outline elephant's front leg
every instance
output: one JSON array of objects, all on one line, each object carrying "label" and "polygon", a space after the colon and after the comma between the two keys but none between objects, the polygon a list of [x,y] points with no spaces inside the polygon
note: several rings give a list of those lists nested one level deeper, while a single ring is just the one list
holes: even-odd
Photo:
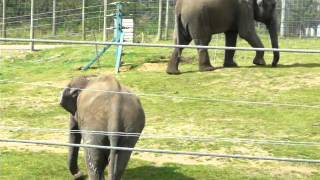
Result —
[{"label": "elephant's front leg", "polygon": [[[260,39],[256,33],[256,32],[252,30],[253,31],[248,32],[244,34],[240,34],[240,36],[246,40],[252,47],[257,48],[264,48],[264,46]],[[256,55],[254,59],[253,64],[261,66],[265,66],[266,64],[265,60],[264,59],[264,51],[256,51]]]},{"label": "elephant's front leg", "polygon": [[[211,65],[209,56],[208,51],[207,49],[198,49],[199,59],[199,72],[212,71],[216,69]],[[205,40],[194,40],[196,45],[203,46],[208,46],[211,40],[211,38],[209,38]]]},{"label": "elephant's front leg", "polygon": [[[69,169],[71,173],[75,178],[75,179],[79,179],[83,176],[78,166],[78,160],[77,162],[78,157],[79,147],[69,147],[69,155],[68,159]],[[69,138],[69,142],[72,144],[80,144],[81,140],[81,136],[80,132],[70,132]],[[70,129],[71,131],[75,131],[79,130],[78,124],[76,121],[75,117],[71,115],[70,118]]]},{"label": "elephant's front leg", "polygon": [[[224,67],[236,67],[238,66],[235,62],[234,60],[235,50],[226,50],[225,53]],[[236,32],[226,32],[225,35],[226,47],[236,47],[238,33]]]}]

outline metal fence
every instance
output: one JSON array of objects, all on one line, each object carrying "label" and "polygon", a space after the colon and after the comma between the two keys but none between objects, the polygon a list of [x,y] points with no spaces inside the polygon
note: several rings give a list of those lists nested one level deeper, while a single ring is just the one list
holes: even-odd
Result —
[{"label": "metal fence", "polygon": [[[309,141],[285,141],[275,140],[257,139],[235,138],[227,138],[215,136],[201,136],[188,135],[156,134],[155,133],[149,134],[114,132],[79,130],[56,129],[42,128],[33,128],[0,126],[0,132],[15,132],[37,134],[61,134],[75,133],[107,136],[130,137],[141,137],[141,139],[172,140],[181,140],[196,143],[202,142],[207,144],[217,142],[226,142],[240,144],[270,145],[277,146],[287,146],[291,147],[300,146],[306,148],[316,148],[320,146],[320,143]],[[277,161],[297,163],[302,163],[319,164],[320,160],[316,159],[307,159],[279,157],[259,156],[237,155],[196,152],[177,151],[158,149],[135,148],[108,146],[102,146],[91,144],[73,144],[48,140],[44,141],[34,140],[24,140],[18,139],[0,138],[0,142],[5,143],[11,143],[52,146],[63,147],[80,147],[84,148],[111,149],[122,151],[129,151],[145,153],[180,155],[200,157],[222,158],[261,161]],[[121,94],[125,96],[137,95],[141,97],[160,97],[164,99],[179,99],[182,101],[202,101],[210,103],[220,102],[219,103],[241,104],[247,106],[258,106],[281,107],[296,109],[319,109],[320,105],[302,104],[297,103],[293,104],[288,103],[283,104],[268,102],[253,102],[240,100],[212,99],[208,98],[175,96],[158,93],[151,94],[145,93],[139,93],[135,94],[126,92],[109,91],[93,89],[81,89],[82,91],[97,92],[104,92],[110,94]],[[36,87],[40,89],[51,89],[53,91],[67,88],[67,87],[52,85],[36,82],[27,82],[8,80],[0,80],[0,84],[5,86],[9,84],[17,84],[27,86]],[[58,104],[55,103],[51,105],[57,106]]]},{"label": "metal fence", "polygon": [[[2,21],[1,26],[1,31],[2,37],[17,37],[26,38],[30,36],[30,30],[33,28],[34,32],[34,38],[59,39],[72,39],[103,40],[104,18],[104,11],[107,13],[106,23],[108,39],[112,39],[113,34],[112,27],[114,23],[111,15],[115,13],[115,7],[112,0],[85,0],[67,1],[53,0],[49,1],[37,0],[32,0],[34,3],[34,12],[31,16],[31,0],[9,1],[11,0],[2,0],[1,4],[2,10],[1,16]],[[124,18],[134,19],[134,33],[136,42],[147,42],[158,38],[161,39],[171,38],[174,27],[174,0],[165,0],[160,4],[158,0],[147,1],[143,0],[132,0],[124,5]],[[160,6],[162,16],[159,16],[159,8]],[[30,24],[33,17],[33,27]],[[104,9],[104,3],[107,4],[106,9]]]},{"label": "metal fence", "polygon": [[[115,7],[112,5],[108,5],[106,10],[104,5],[105,1],[101,0],[76,0],[72,1],[52,0],[48,1],[40,0],[33,0],[34,7],[33,20],[34,26],[31,28],[31,0],[1,0],[2,13],[1,14],[3,21],[1,28],[2,36],[9,38],[30,38],[30,28],[34,30],[34,39],[56,39],[77,40],[81,39],[92,40],[103,40],[104,30],[105,25],[104,16],[115,13]],[[135,37],[135,42],[149,42],[161,39],[171,39],[173,35],[174,23],[174,0],[162,0],[161,6],[158,0],[132,0],[131,3],[125,5],[124,13],[126,14],[126,18],[133,18],[135,25],[134,31]],[[294,13],[306,11],[303,7],[309,7],[308,0],[293,1],[282,1],[286,4],[278,4],[279,30],[283,36],[292,37],[317,37],[320,31],[315,27],[319,27],[319,14],[314,14],[294,15]],[[320,161],[315,159],[297,159],[270,157],[232,155],[164,150],[154,149],[125,149],[134,151],[173,154],[214,157],[231,158],[255,160],[267,160],[297,162],[319,163]],[[160,95],[159,94],[139,94],[140,96],[144,95],[150,97],[159,97],[173,99],[177,99],[201,101],[205,100],[212,102],[230,103],[252,105],[275,106],[281,106],[293,108],[297,108],[320,109],[319,105],[299,104],[279,104],[267,102],[252,102],[240,100],[236,101],[225,99],[213,99],[194,97],[184,97]],[[314,146],[319,147],[319,143],[313,142],[298,142],[278,141],[247,139],[240,139],[220,138],[221,141],[234,142],[241,144],[247,143],[283,145],[288,146]],[[5,142],[11,142],[60,146],[72,146],[72,144],[67,144],[39,141],[29,141],[6,139],[1,138],[0,141]],[[197,137],[193,136],[187,137],[183,137],[175,135],[167,135],[164,137],[158,134],[151,134],[157,138],[186,139],[191,139],[193,142]],[[319,50],[292,50],[282,49],[281,52],[290,52],[319,53]],[[131,44],[132,46],[159,47],[173,48],[174,46],[140,44]],[[113,26],[113,18],[109,15],[106,22],[107,27]],[[201,137],[205,142],[216,140],[217,142],[217,138]],[[110,40],[114,34],[111,29],[107,34],[107,39]],[[265,30],[261,24],[258,24],[258,29],[262,34]],[[209,49],[227,49],[224,47],[206,47]],[[317,2],[312,0],[311,6],[316,8]],[[0,113],[1,120],[5,117],[4,113]],[[42,129],[48,134],[50,130],[46,129]],[[88,44],[100,44],[95,41]],[[36,129],[28,129],[35,133]],[[109,149],[112,147],[99,147]],[[114,1],[108,0],[108,4]],[[305,2],[302,6],[299,2]],[[42,88],[48,88],[45,84]],[[268,51],[275,51],[273,48]],[[5,104],[5,99],[1,101]],[[62,131],[67,133],[67,129]],[[315,12],[319,11],[317,7]],[[14,42],[18,39],[12,39]],[[188,48],[197,48],[193,46]],[[77,44],[74,40],[72,43]],[[81,147],[89,147],[85,145]]]},{"label": "metal fence", "polygon": [[[115,2],[115,0],[76,0],[72,1],[54,0],[47,1],[39,0],[1,0],[1,31],[2,37],[14,38],[12,37],[26,38],[31,35],[30,30],[34,29],[34,38],[49,39],[74,39],[103,40],[104,27],[109,27],[113,26],[113,16],[107,16],[104,21],[105,15],[111,15],[115,12],[115,6],[109,3]],[[173,35],[175,21],[174,14],[175,0],[127,0],[123,2],[130,2],[124,5],[124,12],[125,18],[134,19],[134,30],[135,42],[150,42],[161,39],[172,39]],[[279,20],[279,31],[282,36],[291,37],[320,37],[320,0],[281,0],[277,5],[277,12]],[[113,35],[112,29],[109,29],[106,33],[110,41]],[[264,25],[257,24],[259,31],[264,32]],[[33,15],[30,11],[34,8]],[[33,1],[33,8],[30,7]],[[31,22],[33,22],[33,27],[31,27]],[[103,25],[106,21],[106,26]]]}]

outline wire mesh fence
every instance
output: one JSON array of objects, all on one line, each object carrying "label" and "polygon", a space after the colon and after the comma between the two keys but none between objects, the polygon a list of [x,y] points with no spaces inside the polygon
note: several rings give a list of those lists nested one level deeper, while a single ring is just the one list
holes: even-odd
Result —
[{"label": "wire mesh fence", "polygon": [[[83,32],[88,40],[94,40],[95,36],[100,40],[103,38],[104,19],[104,0],[81,0],[71,1],[53,0],[49,1],[35,0],[35,5],[34,20],[35,38],[45,38],[52,39],[56,38],[65,39],[81,39]],[[134,34],[136,42],[150,42],[159,39],[172,39],[174,30],[175,19],[174,15],[175,3],[176,0],[127,0],[123,10],[124,18],[134,19]],[[277,4],[277,11],[279,26],[279,31],[283,37],[296,37],[305,38],[307,37],[320,38],[320,0],[295,0],[291,1],[283,0]],[[29,37],[31,16],[30,11],[30,0],[21,0],[17,1],[7,0],[1,2],[1,7],[4,7],[2,2],[6,2],[5,9],[1,8],[5,13],[0,13],[2,21],[1,26],[3,27],[5,22],[5,28],[1,28],[2,36],[6,30],[6,37]],[[111,4],[115,0],[108,0],[107,10],[107,14],[111,15],[115,13],[115,6]],[[264,25],[257,23],[257,28],[261,35],[266,35],[266,33]],[[113,17],[108,15],[107,22],[108,27],[112,27],[114,23]],[[112,39],[113,33],[112,29],[108,29],[109,39]],[[82,30],[82,25],[83,19],[85,24],[85,30]]]},{"label": "wire mesh fence", "polygon": [[[86,33],[87,40],[94,40],[94,36],[97,36],[98,40],[101,40],[103,36],[104,14],[104,0],[85,0],[84,7],[81,0],[69,2],[70,1],[58,1],[54,0],[50,1],[35,0],[34,24],[35,34],[35,38],[46,38],[51,39],[59,37],[61,39],[81,39],[83,33]],[[150,41],[158,34],[159,2],[154,0],[155,1],[127,1],[128,3],[124,7],[123,11],[125,19],[134,19],[134,31],[136,41]],[[14,1],[7,1],[5,10],[6,14],[4,20],[0,25],[6,24],[6,37],[29,37],[31,13],[30,12],[30,0],[22,0],[18,2]],[[161,29],[163,32],[167,30],[169,32],[167,36],[171,39],[174,26],[174,1],[170,0],[168,6],[162,6],[163,11],[162,12],[163,19],[161,25]],[[107,13],[109,15],[114,14],[116,10],[114,5],[111,4],[113,0],[108,0]],[[113,26],[114,22],[113,16],[108,16],[107,20],[107,28]],[[85,30],[81,30],[82,24],[83,7],[84,8],[84,14]],[[112,39],[113,33],[112,28],[108,29],[109,39]],[[2,36],[5,29],[1,28]],[[53,2],[56,2],[55,8],[53,8]],[[3,19],[3,13],[1,13],[1,19]],[[167,7],[169,11],[165,11]],[[169,14],[167,17],[165,13]]]}]

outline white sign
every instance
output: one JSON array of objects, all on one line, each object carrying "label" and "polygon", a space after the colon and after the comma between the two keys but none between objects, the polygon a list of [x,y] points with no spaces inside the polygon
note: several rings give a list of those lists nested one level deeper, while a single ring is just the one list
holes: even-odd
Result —
[{"label": "white sign", "polygon": [[315,35],[315,29],[313,28],[305,28],[306,36],[310,37],[314,37]]},{"label": "white sign", "polygon": [[[122,19],[122,23],[124,35],[124,42],[128,42],[133,43],[134,35],[134,24],[133,19]],[[116,28],[116,19],[114,19],[114,25]],[[117,31],[115,28],[114,33],[118,32]]]},{"label": "white sign", "polygon": [[123,31],[125,34],[124,41],[126,42],[130,42],[132,43],[134,39],[134,20],[132,19],[123,19],[123,27],[124,27]]},{"label": "white sign", "polygon": [[[124,38],[124,42],[129,42],[133,43],[134,37],[134,20],[132,19],[123,19],[122,23],[123,29],[124,27],[123,31],[125,36]],[[114,19],[114,22],[116,28],[116,19]],[[116,33],[116,29],[114,32]]]},{"label": "white sign", "polygon": [[318,25],[317,30],[317,37],[320,37],[320,25]]}]

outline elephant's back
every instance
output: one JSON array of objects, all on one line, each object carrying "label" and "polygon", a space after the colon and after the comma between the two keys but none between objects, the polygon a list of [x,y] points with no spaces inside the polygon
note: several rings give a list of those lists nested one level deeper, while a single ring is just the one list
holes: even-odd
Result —
[{"label": "elephant's back", "polygon": [[[78,112],[80,116],[80,120],[79,124],[88,127],[88,125],[92,129],[104,131],[110,131],[110,121],[123,121],[124,124],[126,120],[127,121],[139,121],[139,118],[143,117],[143,126],[144,124],[144,113],[140,102],[137,96],[133,95],[127,88],[122,87],[118,81],[114,77],[110,76],[104,76],[90,82],[87,87],[88,90],[81,93],[78,99]],[[122,131],[126,132],[123,124],[120,124]]]},{"label": "elephant's back", "polygon": [[[230,30],[234,23],[236,18],[235,14],[237,10],[237,4],[238,0],[196,0],[198,1],[192,0],[178,0],[176,8],[176,13],[181,16],[182,24],[186,27],[190,27],[189,32],[190,30],[191,35],[196,36],[200,34],[202,33],[207,34],[214,34],[224,32]],[[198,38],[194,37],[192,38]]]},{"label": "elephant's back", "polygon": [[127,88],[123,86],[121,88],[122,95],[121,102],[122,100],[121,107],[120,107],[122,112],[121,115],[121,119],[123,119],[124,125],[123,123],[124,131],[123,129],[124,132],[133,133],[140,133],[144,127],[145,123],[145,113],[139,98]]}]

